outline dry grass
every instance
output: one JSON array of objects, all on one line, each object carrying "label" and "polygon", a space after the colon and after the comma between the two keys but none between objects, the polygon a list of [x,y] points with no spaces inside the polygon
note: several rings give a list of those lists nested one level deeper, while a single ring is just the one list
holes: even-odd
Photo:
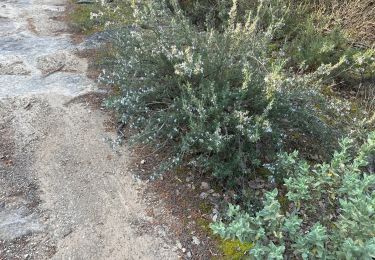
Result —
[{"label": "dry grass", "polygon": [[363,42],[374,46],[375,40],[375,1],[371,0],[352,0],[338,9],[338,15],[342,20],[344,27],[348,32],[355,40],[359,42]]},{"label": "dry grass", "polygon": [[375,0],[317,0],[317,5],[320,9],[325,11],[325,14],[330,13],[332,18],[332,22],[337,23],[343,27],[343,28],[354,42],[367,46],[375,47]]}]

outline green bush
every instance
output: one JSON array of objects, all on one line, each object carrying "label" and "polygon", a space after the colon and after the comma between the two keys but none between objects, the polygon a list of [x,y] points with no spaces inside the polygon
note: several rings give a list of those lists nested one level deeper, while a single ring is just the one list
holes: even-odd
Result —
[{"label": "green bush", "polygon": [[343,139],[341,143],[341,150],[335,153],[329,164],[324,163],[311,166],[305,161],[297,159],[297,153],[289,154],[281,154],[276,168],[285,176],[286,195],[288,204],[283,208],[279,201],[282,195],[277,189],[265,194],[264,208],[257,213],[241,211],[239,206],[230,205],[226,217],[226,223],[218,222],[211,225],[214,232],[219,234],[225,238],[235,238],[245,242],[255,243],[249,254],[257,259],[311,259],[373,259],[375,255],[375,178],[373,165],[368,165],[368,161],[373,161],[375,156],[375,131],[369,134],[367,142],[361,147],[355,157],[351,157],[351,139]]},{"label": "green bush", "polygon": [[[245,22],[249,12],[257,12],[259,7],[263,6],[263,12],[258,22],[261,28],[265,28],[274,22],[275,14],[279,14],[276,19],[283,18],[283,26],[274,34],[272,43],[267,46],[270,55],[279,55],[279,49],[284,53],[285,57],[290,57],[285,67],[294,67],[295,70],[303,63],[309,71],[314,71],[323,64],[333,64],[338,63],[341,57],[345,56],[347,60],[347,71],[351,74],[345,76],[345,81],[349,81],[353,85],[354,81],[358,82],[357,71],[352,67],[356,56],[364,56],[369,57],[368,52],[373,50],[363,47],[355,47],[352,41],[342,28],[341,20],[333,14],[327,11],[323,12],[322,3],[311,1],[282,0],[276,1],[242,0],[236,1],[238,11],[237,22]],[[220,30],[227,25],[228,19],[228,13],[232,6],[231,1],[225,0],[180,0],[179,2],[185,13],[198,28],[205,29],[214,27]],[[374,74],[374,55],[372,54],[372,60],[371,64],[364,63],[360,66],[366,78],[371,78]],[[333,3],[335,1],[327,1],[325,4],[329,2]]]},{"label": "green bush", "polygon": [[[206,29],[210,27],[214,27],[218,29],[227,24],[229,16],[229,12],[233,4],[233,1],[223,0],[178,0],[178,2],[185,15],[189,18],[194,25],[201,29]],[[251,10],[255,12],[260,1],[256,0],[237,0],[237,6],[238,18],[241,19],[246,16],[246,13]]]},{"label": "green bush", "polygon": [[[280,5],[280,1],[263,0],[256,12],[249,15],[246,23],[237,23],[237,1],[229,12],[228,24],[222,30],[210,29],[204,31],[197,29],[176,5],[170,6],[161,1],[151,1],[137,8],[134,13],[136,24],[130,28],[123,29],[114,36],[116,52],[113,71],[102,76],[104,82],[112,84],[119,89],[119,94],[108,101],[108,105],[116,109],[121,117],[121,121],[139,132],[135,137],[138,142],[155,144],[158,148],[170,151],[168,168],[186,162],[192,166],[211,172],[217,177],[233,184],[239,176],[248,178],[262,161],[269,160],[284,144],[298,136],[313,139],[319,148],[331,149],[336,132],[333,131],[330,118],[342,112],[333,99],[327,99],[321,92],[324,79],[342,64],[320,66],[316,71],[309,73],[298,73],[285,69],[286,58],[281,55],[277,57],[270,57],[267,46],[271,45],[274,37],[284,26],[283,18],[286,14],[281,12],[279,8],[270,9],[269,3]],[[265,15],[271,22],[266,27],[263,22]]]}]

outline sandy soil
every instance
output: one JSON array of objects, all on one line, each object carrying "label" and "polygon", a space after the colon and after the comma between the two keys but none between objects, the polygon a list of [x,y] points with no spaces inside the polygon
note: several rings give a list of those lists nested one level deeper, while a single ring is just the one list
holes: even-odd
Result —
[{"label": "sandy soil", "polygon": [[[146,203],[142,197],[144,184],[133,177],[129,170],[129,154],[125,146],[114,152],[107,140],[114,137],[113,133],[105,125],[110,119],[106,113],[100,109],[94,109],[86,103],[70,101],[84,94],[98,91],[94,82],[86,77],[87,63],[85,59],[79,58],[74,53],[83,46],[73,45],[64,23],[55,18],[63,14],[65,6],[63,0],[0,0],[0,259],[177,259],[176,250],[168,239],[168,228],[161,226],[152,226],[153,219],[147,215]],[[141,232],[144,227],[147,231]]]}]

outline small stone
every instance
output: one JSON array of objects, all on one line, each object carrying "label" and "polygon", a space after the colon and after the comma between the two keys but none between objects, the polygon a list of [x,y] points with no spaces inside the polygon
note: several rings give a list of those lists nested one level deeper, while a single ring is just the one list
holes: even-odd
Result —
[{"label": "small stone", "polygon": [[213,191],[215,190],[211,189],[207,192],[211,194],[215,192]]},{"label": "small stone", "polygon": [[193,244],[198,245],[200,245],[201,242],[200,241],[196,236],[193,236],[192,239]]},{"label": "small stone", "polygon": [[184,254],[186,252],[186,248],[183,248],[181,249]]},{"label": "small stone", "polygon": [[203,190],[209,190],[210,189],[210,185],[206,182],[201,182],[201,187],[199,187]]},{"label": "small stone", "polygon": [[176,243],[177,248],[181,250],[183,248],[181,243],[182,242],[178,241]]},{"label": "small stone", "polygon": [[208,194],[204,192],[203,192],[198,196],[202,199],[206,199],[208,196]]},{"label": "small stone", "polygon": [[189,250],[187,253],[187,257],[190,258],[192,257],[192,254]]},{"label": "small stone", "polygon": [[147,162],[145,160],[141,160],[140,164],[143,165]]}]

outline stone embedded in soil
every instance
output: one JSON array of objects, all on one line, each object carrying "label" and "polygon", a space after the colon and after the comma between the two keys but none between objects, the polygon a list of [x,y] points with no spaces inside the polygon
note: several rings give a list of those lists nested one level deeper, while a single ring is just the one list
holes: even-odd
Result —
[{"label": "stone embedded in soil", "polygon": [[201,189],[204,190],[209,190],[210,189],[210,185],[206,182],[201,182]]},{"label": "stone embedded in soil", "polygon": [[218,193],[214,193],[211,195],[215,198],[219,198],[221,195]]},{"label": "stone embedded in soil", "polygon": [[74,72],[83,71],[86,69],[85,64],[79,59],[71,54],[63,52],[56,52],[58,53],[54,53],[38,57],[37,60],[37,67],[43,74],[47,74],[52,72],[61,70],[62,71]]},{"label": "stone embedded in soil", "polygon": [[208,194],[204,192],[203,192],[198,196],[202,199],[206,199],[208,196]]},{"label": "stone embedded in soil", "polygon": [[31,72],[27,67],[25,63],[19,57],[15,56],[5,56],[7,57],[0,58],[0,75],[29,75]]},{"label": "stone embedded in soil", "polygon": [[196,236],[193,236],[192,239],[193,244],[198,245],[200,245],[201,242],[200,241]]}]

